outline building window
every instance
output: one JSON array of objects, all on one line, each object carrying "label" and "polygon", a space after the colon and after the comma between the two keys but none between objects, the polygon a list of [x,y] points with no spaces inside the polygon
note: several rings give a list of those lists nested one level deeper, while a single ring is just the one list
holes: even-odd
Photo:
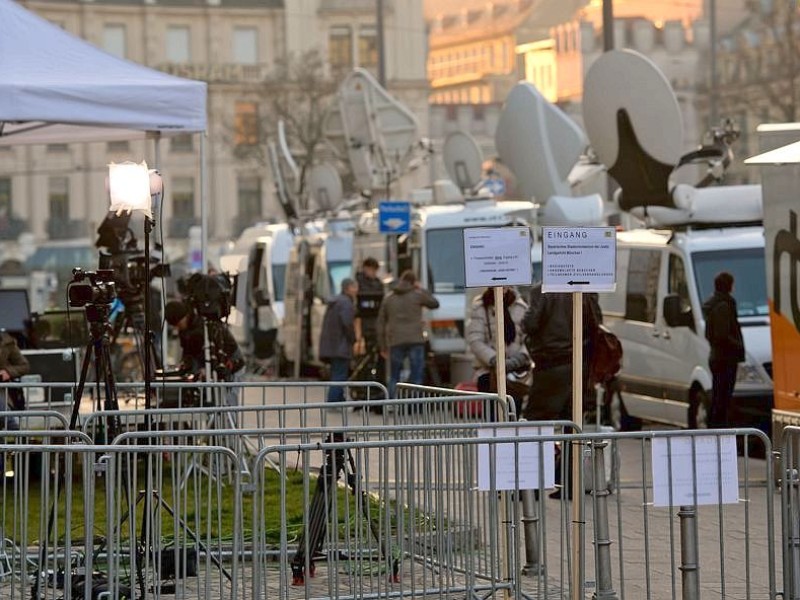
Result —
[{"label": "building window", "polygon": [[64,153],[68,152],[68,145],[64,143],[57,143],[53,144],[47,144],[46,149],[48,153]]},{"label": "building window", "polygon": [[255,65],[258,61],[258,53],[257,30],[255,27],[235,27],[233,34],[233,56],[234,62],[238,64]]},{"label": "building window", "polygon": [[476,121],[485,121],[485,106],[481,104],[476,104],[472,107],[473,109],[473,119]]},{"label": "building window", "polygon": [[103,35],[103,46],[104,50],[111,54],[115,55],[122,58],[126,58],[126,30],[125,25],[119,24],[108,24],[104,26]]},{"label": "building window", "polygon": [[334,71],[340,71],[352,69],[353,64],[353,53],[350,27],[344,26],[331,27],[329,35],[329,59],[331,67]]},{"label": "building window", "polygon": [[254,102],[237,102],[235,110],[235,146],[252,146],[259,144],[259,133],[258,104]]},{"label": "building window", "polygon": [[186,219],[192,219],[195,213],[194,190],[194,179],[190,177],[175,177],[172,181],[172,185],[173,189],[171,194],[173,211],[173,218]]},{"label": "building window", "polygon": [[128,153],[130,152],[130,143],[126,140],[122,140],[118,141],[114,141],[108,142],[107,147],[107,152],[115,154]]},{"label": "building window", "polygon": [[457,120],[457,106],[453,104],[447,104],[445,113],[445,117],[447,121],[453,122]]},{"label": "building window", "polygon": [[193,152],[193,134],[178,134],[170,138],[170,148],[172,152],[182,153],[189,152]]},{"label": "building window", "polygon": [[49,212],[50,220],[63,223],[69,221],[69,179],[66,177],[50,177],[48,182],[49,196]]},{"label": "building window", "polygon": [[359,28],[358,53],[358,59],[359,65],[365,68],[370,68],[375,69],[378,65],[378,45],[376,29],[372,26],[363,26]]},{"label": "building window", "polygon": [[0,179],[0,219],[8,218],[12,215],[11,192],[11,178],[4,177]]},{"label": "building window", "polygon": [[168,61],[172,63],[186,63],[190,62],[190,31],[188,26],[168,26],[166,34],[166,56]]},{"label": "building window", "polygon": [[240,176],[237,181],[238,195],[238,217],[239,225],[243,228],[252,223],[258,221],[261,217],[261,179],[256,176]]}]

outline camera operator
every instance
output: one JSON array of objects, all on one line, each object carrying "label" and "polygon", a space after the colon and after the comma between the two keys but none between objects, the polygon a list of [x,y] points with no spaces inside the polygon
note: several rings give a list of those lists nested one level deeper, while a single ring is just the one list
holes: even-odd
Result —
[{"label": "camera operator", "polygon": [[[0,384],[15,380],[29,372],[30,368],[28,361],[21,353],[14,337],[9,334],[4,330],[0,330]],[[15,406],[12,400],[11,388],[0,389],[0,411],[5,411],[9,409],[20,409],[25,407]],[[19,428],[18,419],[10,418],[6,421],[0,418],[0,429],[14,430]]]},{"label": "camera operator", "polygon": [[[165,316],[167,323],[177,329],[182,350],[181,370],[199,380],[214,380],[205,373],[205,335],[204,324],[207,328],[210,351],[210,364],[219,381],[236,381],[240,380],[244,370],[245,361],[236,341],[224,323],[213,319],[205,319],[196,313],[189,304],[183,301],[171,301],[165,305]],[[226,393],[226,405],[238,405],[238,388],[229,388]]]}]

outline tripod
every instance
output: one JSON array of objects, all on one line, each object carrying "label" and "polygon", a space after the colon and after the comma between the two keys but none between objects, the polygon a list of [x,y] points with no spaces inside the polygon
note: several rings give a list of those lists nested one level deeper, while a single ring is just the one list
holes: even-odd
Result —
[{"label": "tripod", "polygon": [[[319,475],[309,511],[309,524],[301,532],[296,552],[290,564],[293,577],[293,585],[297,586],[305,584],[305,568],[308,563],[309,576],[313,577],[315,572],[315,561],[322,557],[322,551],[329,520],[335,514],[332,509],[334,496],[337,492],[339,480],[343,473],[346,485],[354,495],[359,494],[358,477],[352,452],[348,449],[326,449],[325,454],[325,462]],[[369,496],[365,490],[360,490],[360,501],[363,515],[375,540],[381,543],[380,560],[390,562],[391,575],[394,582],[399,582],[399,557],[390,552],[381,539],[375,517],[370,514]],[[343,433],[334,433],[326,441],[340,443],[344,441]],[[340,552],[341,558],[349,558]]]}]

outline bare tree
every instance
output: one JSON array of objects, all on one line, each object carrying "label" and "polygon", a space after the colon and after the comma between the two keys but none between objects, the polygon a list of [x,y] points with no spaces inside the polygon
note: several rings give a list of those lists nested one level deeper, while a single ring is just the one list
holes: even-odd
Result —
[{"label": "bare tree", "polygon": [[797,79],[800,63],[800,19],[797,0],[746,0],[748,17],[737,32],[725,59],[728,72],[721,90],[727,98],[726,104],[739,103],[750,112],[767,117],[771,120],[794,122],[798,114]]},{"label": "bare tree", "polygon": [[[255,160],[262,166],[269,166],[267,144],[269,140],[276,141],[278,121],[283,121],[289,146],[300,171],[298,196],[301,200],[306,196],[302,187],[306,172],[317,160],[323,138],[323,123],[327,109],[333,99],[338,83],[326,75],[324,59],[318,50],[312,50],[296,55],[292,55],[278,61],[272,74],[259,90],[259,105],[267,107],[266,113],[255,122],[236,124],[235,139],[244,140],[248,143],[234,143],[234,151],[237,158]],[[247,134],[242,131],[244,124],[248,129],[256,128]],[[308,206],[300,206],[304,210]]]}]

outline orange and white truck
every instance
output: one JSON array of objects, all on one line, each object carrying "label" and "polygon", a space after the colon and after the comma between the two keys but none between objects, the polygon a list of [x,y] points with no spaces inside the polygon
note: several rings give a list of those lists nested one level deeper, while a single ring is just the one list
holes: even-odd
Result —
[{"label": "orange and white truck", "polygon": [[769,304],[772,348],[772,370],[774,385],[774,407],[772,413],[772,427],[773,447],[780,448],[783,428],[788,425],[800,426],[800,233],[798,221],[800,214],[800,123],[761,125],[758,129],[761,154],[748,159],[745,163],[760,170],[763,191],[766,273]]}]

